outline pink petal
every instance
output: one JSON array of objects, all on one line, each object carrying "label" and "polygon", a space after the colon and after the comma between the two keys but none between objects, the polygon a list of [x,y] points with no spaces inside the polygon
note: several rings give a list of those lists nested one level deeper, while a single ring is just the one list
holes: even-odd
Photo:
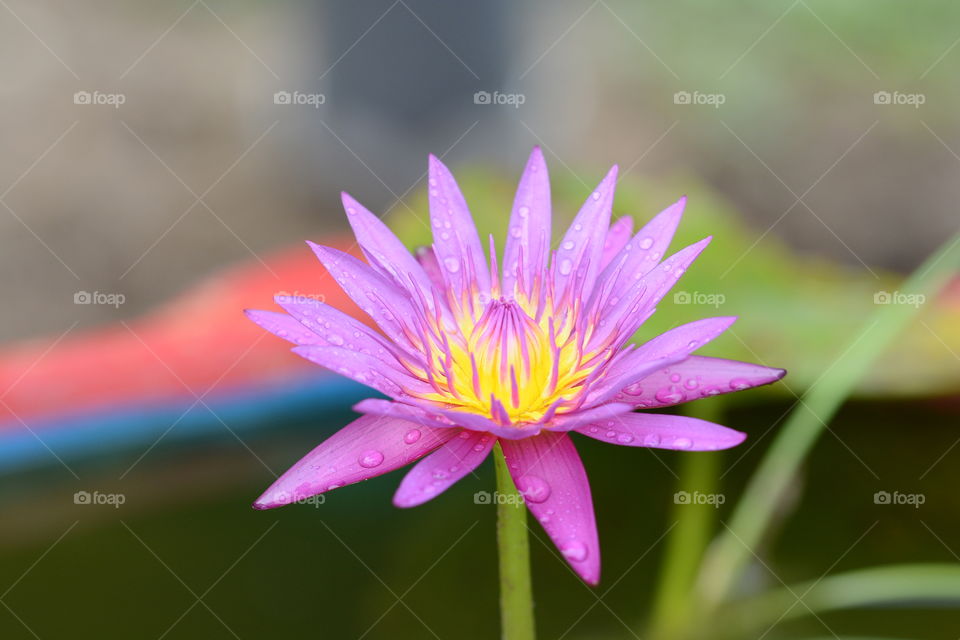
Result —
[{"label": "pink petal", "polygon": [[603,252],[600,266],[601,270],[605,269],[614,257],[622,250],[629,240],[632,232],[633,220],[630,216],[624,216],[611,225],[605,239]]},{"label": "pink petal", "polygon": [[702,319],[673,328],[642,345],[634,352],[637,356],[648,360],[682,354],[686,355],[710,342],[721,334],[738,319],[733,316]]},{"label": "pink petal", "polygon": [[490,289],[490,276],[483,249],[467,204],[451,172],[432,154],[429,159],[429,206],[434,238],[434,249],[446,281],[452,288],[456,298],[476,284],[480,293],[488,293]]},{"label": "pink petal", "polygon": [[401,286],[409,288],[412,283],[419,287],[428,301],[432,301],[430,281],[421,266],[411,253],[379,218],[361,205],[345,192],[341,194],[344,208],[357,240],[369,262],[391,276]]},{"label": "pink petal", "polygon": [[642,408],[652,408],[670,406],[703,397],[729,393],[772,383],[780,379],[786,374],[785,370],[731,360],[701,356],[690,356],[685,360],[650,375],[637,384],[627,386],[611,399],[617,402],[626,402]]},{"label": "pink petal", "polygon": [[540,147],[534,147],[520,180],[514,201],[502,263],[502,292],[509,297],[513,297],[516,283],[522,271],[522,281],[528,292],[531,290],[535,274],[539,273],[546,267],[550,251],[551,235],[551,203],[548,170]]},{"label": "pink petal", "polygon": [[354,406],[354,410],[363,413],[397,417],[428,426],[462,428],[477,432],[490,433],[504,439],[520,439],[532,437],[540,433],[542,424],[502,425],[485,416],[462,410],[439,406],[413,398],[408,397],[399,402],[392,402],[380,399],[366,399]]},{"label": "pink petal", "polygon": [[613,419],[617,416],[634,411],[634,406],[627,403],[608,403],[600,406],[555,417],[546,427],[553,431],[569,431],[585,425],[600,421]]},{"label": "pink petal", "polygon": [[739,445],[746,438],[745,434],[723,426],[691,417],[648,413],[630,413],[615,418],[613,427],[606,423],[580,427],[575,431],[595,439],[627,446],[681,450],[706,451],[725,449]]},{"label": "pink petal", "polygon": [[597,585],[600,575],[600,551],[589,484],[583,465],[569,436],[561,433],[544,432],[537,437],[513,441],[501,441],[508,468],[529,509],[538,520],[577,574],[588,584]]},{"label": "pink petal", "polygon": [[458,437],[452,439],[415,465],[404,478],[393,499],[394,506],[403,508],[417,506],[440,494],[476,468],[489,454],[496,440],[492,435],[475,432],[461,431]]},{"label": "pink petal", "polygon": [[396,402],[375,398],[367,398],[353,406],[353,410],[361,413],[373,415],[391,417],[406,420],[418,424],[434,428],[462,428],[461,425],[457,425],[445,420],[444,416],[438,412],[432,413],[420,407],[402,402]]},{"label": "pink petal", "polygon": [[332,346],[299,346],[292,349],[295,353],[312,362],[394,398],[405,398],[412,394],[423,394],[433,392],[433,388],[428,384],[418,379],[388,360],[391,356],[381,357]]},{"label": "pink petal", "polygon": [[622,365],[608,377],[602,379],[591,388],[584,403],[585,407],[590,408],[607,403],[626,387],[635,384],[656,372],[683,360],[686,355],[679,355],[657,359],[652,361],[641,360],[634,360],[635,350],[623,357],[621,361]]},{"label": "pink petal", "polygon": [[621,253],[613,257],[601,277],[601,281],[612,277],[618,286],[628,285],[630,280],[646,274],[656,266],[665,255],[679,223],[686,204],[685,196],[653,218],[641,229],[637,232],[630,242],[625,244]]},{"label": "pink petal", "polygon": [[556,291],[561,294],[566,291],[569,295],[589,294],[599,273],[605,238],[609,227],[618,168],[615,164],[587,199],[565,235],[555,254],[553,266],[555,277]]},{"label": "pink petal", "polygon": [[438,447],[456,435],[456,431],[448,429],[433,429],[390,418],[363,416],[346,426],[314,449],[280,477],[253,505],[258,509],[273,508],[308,498],[335,488],[380,475],[415,461]]},{"label": "pink petal", "polygon": [[608,293],[603,302],[606,308],[600,312],[601,320],[589,342],[590,349],[615,339],[620,345],[631,337],[690,265],[709,243],[712,237],[708,237],[679,251],[651,271],[639,277],[632,278],[611,290],[604,288]]},{"label": "pink petal", "polygon": [[409,336],[412,332],[408,327],[415,321],[415,311],[411,300],[407,293],[371,267],[350,255],[334,248],[308,243],[326,268],[351,299],[391,338],[400,344],[412,346]]},{"label": "pink petal", "polygon": [[395,356],[399,355],[422,366],[422,357],[400,350],[399,347],[354,318],[339,310],[317,300],[302,297],[277,295],[274,300],[302,325],[323,339],[319,344],[344,347],[351,350],[374,355],[388,351]]},{"label": "pink petal", "polygon": [[417,249],[416,254],[416,258],[421,265],[433,286],[439,291],[443,291],[446,287],[443,274],[441,270],[433,247],[428,247],[424,246]]},{"label": "pink petal", "polygon": [[293,317],[283,313],[259,310],[245,310],[244,313],[254,322],[268,331],[294,344],[301,345],[323,345],[328,344],[325,340],[311,331]]}]

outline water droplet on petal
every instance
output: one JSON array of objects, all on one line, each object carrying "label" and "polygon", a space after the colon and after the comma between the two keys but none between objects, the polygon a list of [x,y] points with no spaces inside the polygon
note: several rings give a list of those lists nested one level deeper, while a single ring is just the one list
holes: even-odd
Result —
[{"label": "water droplet on petal", "polygon": [[561,553],[570,561],[575,562],[581,562],[585,560],[589,554],[587,546],[582,542],[578,540],[573,540],[563,544],[560,548]]},{"label": "water droplet on petal", "polygon": [[567,275],[571,272],[572,268],[572,262],[568,259],[564,259],[559,266],[559,270],[562,275]]},{"label": "water droplet on petal", "polygon": [[520,492],[527,501],[534,503],[541,503],[547,500],[551,493],[551,487],[543,478],[533,475],[525,475],[518,480],[517,487]]},{"label": "water droplet on petal", "polygon": [[744,379],[738,378],[730,381],[729,385],[732,390],[741,390],[749,388],[750,386],[749,382]]},{"label": "water droplet on petal", "polygon": [[573,249],[575,245],[576,244],[572,241],[568,240],[561,245],[563,249],[568,251]]},{"label": "water droplet on petal", "polygon": [[518,210],[518,215],[522,218],[526,218],[529,213],[529,207],[525,206],[521,206]]},{"label": "water droplet on petal", "polygon": [[674,404],[682,402],[685,398],[685,394],[679,389],[673,386],[669,386],[658,390],[655,394],[655,399],[661,403],[670,404]]},{"label": "water droplet on petal", "polygon": [[358,459],[360,466],[367,468],[372,468],[376,467],[382,463],[384,459],[384,455],[378,450],[367,450],[362,453]]},{"label": "water droplet on petal", "polygon": [[522,230],[519,226],[515,226],[510,229],[510,233],[513,238],[520,238],[522,235]]},{"label": "water droplet on petal", "polygon": [[656,434],[649,434],[644,437],[643,441],[643,445],[652,447],[660,444],[661,440],[660,436]]},{"label": "water droplet on petal", "polygon": [[405,434],[403,439],[406,444],[412,444],[416,442],[420,439],[421,435],[421,431],[417,429],[412,429]]},{"label": "water droplet on petal", "polygon": [[444,264],[448,271],[452,273],[457,273],[460,269],[460,262],[452,257],[448,257],[444,259]]},{"label": "water droplet on petal", "polygon": [[653,243],[653,238],[647,237],[642,239],[639,245],[641,249],[647,250],[652,247]]},{"label": "water droplet on petal", "polygon": [[670,380],[675,383],[680,382],[681,378],[680,374],[675,373],[671,375]]},{"label": "water droplet on petal", "polygon": [[677,438],[673,441],[673,446],[679,449],[690,449],[694,443],[688,438],[681,437]]},{"label": "water droplet on petal", "polygon": [[627,444],[631,443],[634,439],[632,435],[625,433],[621,433],[617,438],[617,442],[621,444]]}]

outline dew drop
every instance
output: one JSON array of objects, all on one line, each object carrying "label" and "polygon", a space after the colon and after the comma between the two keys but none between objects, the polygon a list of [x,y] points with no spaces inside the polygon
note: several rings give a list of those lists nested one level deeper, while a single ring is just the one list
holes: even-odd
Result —
[{"label": "dew drop", "polygon": [[688,438],[682,438],[676,438],[673,442],[673,446],[679,449],[690,449],[694,443]]},{"label": "dew drop", "polygon": [[685,399],[685,394],[680,389],[670,386],[658,390],[655,394],[655,399],[661,403],[674,404],[681,402]]},{"label": "dew drop", "polygon": [[575,245],[576,244],[572,241],[568,240],[561,245],[563,249],[568,251],[573,249]]},{"label": "dew drop", "polygon": [[634,383],[625,388],[625,392],[632,395],[642,395],[643,389],[640,383]]},{"label": "dew drop", "polygon": [[449,272],[453,273],[457,273],[460,269],[460,265],[459,261],[452,257],[447,257],[444,261],[445,266]]},{"label": "dew drop", "polygon": [[341,335],[335,334],[327,334],[327,340],[332,344],[336,346],[343,345],[344,341]]},{"label": "dew drop", "polygon": [[595,201],[599,200],[601,196],[602,195],[598,192],[600,191],[596,191],[591,194],[591,198]]},{"label": "dew drop", "polygon": [[730,381],[729,385],[732,390],[741,390],[749,388],[749,382],[741,378],[737,378]]},{"label": "dew drop", "polygon": [[403,439],[406,444],[412,444],[416,442],[420,439],[421,435],[421,431],[417,429],[411,429],[404,435]]},{"label": "dew drop", "polygon": [[518,210],[518,215],[522,218],[526,218],[529,213],[529,207],[525,206],[521,206]]},{"label": "dew drop", "polygon": [[367,450],[362,453],[358,459],[360,466],[367,468],[373,468],[378,466],[384,461],[384,456],[379,450]]},{"label": "dew drop", "polygon": [[551,493],[551,487],[543,478],[533,475],[526,475],[518,480],[517,487],[520,492],[527,501],[534,503],[542,503],[548,499]]},{"label": "dew drop", "polygon": [[680,382],[681,378],[680,374],[675,373],[671,375],[670,380],[675,383]]},{"label": "dew drop", "polygon": [[632,435],[625,433],[621,433],[617,438],[617,442],[621,444],[627,444],[631,443],[634,439]]},{"label": "dew drop", "polygon": [[617,436],[617,432],[612,430],[610,430],[605,433],[606,438],[614,438]]},{"label": "dew drop", "polygon": [[559,270],[562,275],[569,275],[572,269],[572,262],[568,259],[564,259],[559,266]]},{"label": "dew drop", "polygon": [[511,228],[510,233],[513,238],[520,238],[522,235],[522,230],[519,226],[515,226]]},{"label": "dew drop", "polygon": [[652,247],[653,243],[653,238],[647,237],[642,239],[639,245],[641,249],[647,250]]},{"label": "dew drop", "polygon": [[652,447],[660,444],[661,440],[660,436],[656,434],[649,434],[644,437],[643,441],[643,445]]},{"label": "dew drop", "polygon": [[588,557],[588,548],[584,543],[578,540],[572,540],[562,545],[560,549],[561,553],[569,560],[573,562],[582,562]]}]

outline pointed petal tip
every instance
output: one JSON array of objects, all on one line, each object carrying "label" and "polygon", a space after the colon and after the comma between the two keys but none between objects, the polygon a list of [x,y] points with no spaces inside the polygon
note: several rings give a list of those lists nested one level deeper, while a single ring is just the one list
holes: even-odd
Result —
[{"label": "pointed petal tip", "polygon": [[392,502],[393,506],[403,509],[411,508],[419,505],[420,503],[413,500],[408,496],[400,496],[399,492],[393,496]]}]

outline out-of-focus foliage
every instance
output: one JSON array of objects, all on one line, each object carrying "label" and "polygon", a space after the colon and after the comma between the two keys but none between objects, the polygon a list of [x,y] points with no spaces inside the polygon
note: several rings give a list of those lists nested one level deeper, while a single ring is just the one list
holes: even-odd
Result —
[{"label": "out-of-focus foliage", "polygon": [[[636,339],[643,340],[676,325],[707,316],[736,315],[741,319],[726,334],[700,351],[704,354],[753,361],[789,369],[784,385],[775,385],[770,389],[800,394],[839,358],[879,302],[908,303],[897,291],[903,277],[881,270],[837,265],[814,255],[798,255],[766,230],[748,228],[728,205],[692,178],[679,178],[652,184],[628,175],[619,182],[613,216],[633,215],[636,229],[686,192],[690,200],[671,252],[711,234],[713,241],[666,298]],[[960,369],[952,352],[960,351],[960,304],[941,299],[924,301],[916,320],[858,388],[859,395],[936,395],[960,389]],[[501,252],[516,181],[477,169],[457,172],[482,237],[492,233]],[[553,178],[554,240],[563,232],[600,175],[584,179],[587,185],[565,173],[555,171]],[[408,208],[396,208],[390,223],[410,246],[430,244],[427,198],[422,192]]]}]

